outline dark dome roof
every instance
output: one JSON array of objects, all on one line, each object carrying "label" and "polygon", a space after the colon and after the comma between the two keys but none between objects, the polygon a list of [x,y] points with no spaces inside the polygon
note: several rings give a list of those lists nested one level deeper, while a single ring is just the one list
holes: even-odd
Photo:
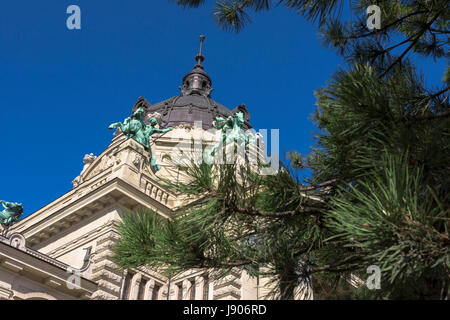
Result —
[{"label": "dark dome roof", "polygon": [[189,124],[194,125],[194,122],[201,121],[204,129],[212,128],[215,117],[228,117],[239,111],[244,112],[245,125],[245,129],[252,128],[249,123],[250,117],[245,105],[239,105],[236,109],[231,110],[211,99],[210,95],[213,90],[211,87],[212,82],[210,78],[204,70],[201,63],[204,59],[200,52],[195,58],[198,61],[193,70],[183,77],[183,86],[179,87],[180,91],[180,95],[158,103],[151,105],[144,98],[140,97],[133,109],[133,113],[138,107],[142,107],[146,110],[147,116],[157,112],[161,116],[159,122],[161,128],[183,124]]},{"label": "dark dome roof", "polygon": [[161,115],[160,122],[160,127],[175,126],[182,124],[193,124],[197,121],[201,121],[204,129],[212,128],[215,117],[227,117],[235,113],[222,105],[207,97],[200,95],[188,95],[186,96],[180,95],[158,103],[149,107],[147,112],[152,113],[157,112]]}]

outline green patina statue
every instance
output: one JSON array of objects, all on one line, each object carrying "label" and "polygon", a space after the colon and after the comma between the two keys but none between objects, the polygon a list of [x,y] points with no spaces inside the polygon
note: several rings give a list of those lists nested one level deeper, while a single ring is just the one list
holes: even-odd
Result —
[{"label": "green patina statue", "polygon": [[127,139],[132,138],[144,146],[145,150],[149,152],[151,160],[150,164],[151,168],[155,171],[160,171],[160,165],[156,164],[156,157],[152,155],[152,152],[150,142],[151,141],[150,136],[156,133],[166,133],[174,128],[170,127],[165,129],[159,129],[155,127],[157,125],[157,121],[155,118],[151,118],[148,126],[144,121],[145,115],[145,111],[141,106],[129,117],[125,119],[123,124],[119,122],[111,124],[108,129],[114,129],[119,127],[124,134],[125,134]]},{"label": "green patina statue", "polygon": [[146,126],[144,122],[145,112],[144,108],[138,108],[131,116],[126,118],[123,123],[119,122],[111,124],[108,129],[114,129],[119,127],[124,134],[125,134],[127,139],[133,138],[141,144],[145,145],[145,137],[143,133],[143,130]]},{"label": "green patina statue", "polygon": [[[150,124],[145,126],[143,133],[144,135],[147,139],[144,145],[146,148],[150,153],[151,155],[150,136],[156,133],[165,133],[172,130],[173,128],[174,127],[169,127],[165,129],[159,129],[155,127],[157,125],[157,121],[155,118],[151,118],[149,122]],[[156,164],[156,158],[152,155],[150,165],[155,171],[159,171],[160,169],[160,165]]]},{"label": "green patina statue", "polygon": [[3,229],[7,229],[11,226],[19,221],[23,213],[23,207],[21,203],[8,202],[1,200],[0,199],[0,204],[3,206],[4,210],[0,212],[0,224],[5,228]]},{"label": "green patina statue", "polygon": [[215,117],[215,126],[217,130],[222,130],[222,136],[220,141],[213,147],[209,153],[210,157],[213,157],[220,146],[225,146],[232,142],[237,142],[241,147],[245,147],[250,141],[250,135],[246,135],[243,128],[244,124],[244,114],[241,112],[237,112],[234,119],[232,115],[226,119],[219,117]]}]

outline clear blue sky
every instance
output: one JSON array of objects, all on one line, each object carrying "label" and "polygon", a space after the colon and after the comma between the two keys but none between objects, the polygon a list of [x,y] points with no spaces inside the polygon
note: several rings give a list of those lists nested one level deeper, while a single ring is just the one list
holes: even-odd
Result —
[{"label": "clear blue sky", "polygon": [[[254,23],[238,35],[222,31],[215,25],[210,7],[185,10],[166,0],[76,0],[70,1],[56,0],[22,1],[2,1],[0,13],[0,101],[1,169],[0,200],[23,202],[26,216],[72,189],[71,182],[82,169],[82,158],[87,153],[99,154],[108,146],[113,136],[107,125],[127,117],[139,96],[143,96],[152,104],[179,94],[178,87],[184,74],[192,69],[198,48],[198,36],[203,33],[207,36],[204,48],[205,69],[213,80],[213,98],[231,109],[244,102],[251,113],[251,123],[257,129],[280,128],[280,148],[307,153],[312,143],[314,125],[308,120],[315,107],[314,91],[324,85],[342,61],[330,50],[319,45],[316,28],[290,10],[280,8],[253,16]],[[69,31],[66,27],[66,8],[72,4],[80,5],[82,16],[82,30]],[[443,66],[430,64],[423,65],[434,84],[442,77]]]}]

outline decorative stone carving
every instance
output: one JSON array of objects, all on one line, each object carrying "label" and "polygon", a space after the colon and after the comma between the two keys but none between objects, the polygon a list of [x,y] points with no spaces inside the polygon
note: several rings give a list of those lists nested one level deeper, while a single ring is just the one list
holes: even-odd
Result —
[{"label": "decorative stone carving", "polygon": [[14,233],[9,236],[9,241],[11,246],[20,250],[25,251],[26,249],[26,240],[24,236],[22,234],[18,233]]},{"label": "decorative stone carving", "polygon": [[83,159],[84,164],[88,166],[94,162],[96,160],[97,156],[96,156],[92,153],[88,154],[86,154]]},{"label": "decorative stone carving", "polygon": [[87,174],[84,178],[83,175],[81,180],[86,181],[90,179],[99,173],[113,166],[116,160],[115,156],[104,155],[98,163],[89,171],[87,171]]},{"label": "decorative stone carving", "polygon": [[140,163],[141,165],[142,158],[139,154],[135,153],[134,152],[133,159],[132,161],[136,168],[139,168]]},{"label": "decorative stone carving", "polygon": [[250,120],[250,114],[247,109],[245,104],[241,104],[231,111],[234,113],[242,112],[244,117],[244,120],[247,122],[251,121]]},{"label": "decorative stone carving", "polygon": [[72,181],[73,187],[73,188],[77,188],[81,183],[81,177],[79,176],[77,177]]},{"label": "decorative stone carving", "polygon": [[72,182],[74,188],[78,187],[83,181],[82,176],[83,174],[91,164],[95,161],[97,157],[92,153],[88,154],[86,154],[83,159],[84,166],[79,176],[75,178]]},{"label": "decorative stone carving", "polygon": [[147,111],[151,106],[151,105],[145,98],[141,97],[139,97],[138,100],[133,107],[132,112],[134,113],[137,109],[142,108]]},{"label": "decorative stone carving", "polygon": [[161,118],[161,114],[157,112],[152,112],[154,113],[150,113],[146,114],[145,118],[146,122],[149,122],[152,118],[156,119],[158,123],[160,122]]},{"label": "decorative stone carving", "polygon": [[108,158],[106,161],[106,166],[102,169],[106,169],[111,167],[114,166],[115,163],[118,164],[121,162],[120,158],[116,157],[111,157],[113,156],[109,157]]}]

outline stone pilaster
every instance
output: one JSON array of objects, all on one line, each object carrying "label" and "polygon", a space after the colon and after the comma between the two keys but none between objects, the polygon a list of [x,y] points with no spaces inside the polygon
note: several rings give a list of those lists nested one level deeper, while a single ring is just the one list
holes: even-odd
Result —
[{"label": "stone pilaster", "polygon": [[183,281],[182,286],[182,300],[191,300],[191,290],[192,285],[191,281],[190,281],[186,279],[186,280]]},{"label": "stone pilaster", "polygon": [[130,296],[129,300],[136,300],[138,299],[139,289],[140,282],[142,281],[142,275],[139,273],[138,273],[134,275],[131,281],[130,292]]},{"label": "stone pilaster", "polygon": [[144,289],[145,291],[144,296],[144,300],[152,300],[153,290],[155,286],[155,281],[151,279],[149,280],[148,280],[146,284]]},{"label": "stone pilaster", "polygon": [[179,283],[173,283],[173,281],[170,285],[169,300],[178,300],[179,293],[180,289],[182,290]]},{"label": "stone pilaster", "polygon": [[203,296],[205,282],[205,278],[202,276],[199,276],[195,277],[195,295],[194,299],[197,300],[206,300]]},{"label": "stone pilaster", "polygon": [[158,300],[167,300],[168,292],[168,285],[164,285],[160,290],[159,294],[158,295]]},{"label": "stone pilaster", "polygon": [[123,273],[112,260],[114,244],[119,240],[119,236],[117,232],[113,231],[110,231],[97,239],[96,249],[92,271],[91,280],[94,281],[98,284],[98,290],[93,294],[92,298],[98,300],[115,300],[120,298],[120,292],[122,283]]}]

